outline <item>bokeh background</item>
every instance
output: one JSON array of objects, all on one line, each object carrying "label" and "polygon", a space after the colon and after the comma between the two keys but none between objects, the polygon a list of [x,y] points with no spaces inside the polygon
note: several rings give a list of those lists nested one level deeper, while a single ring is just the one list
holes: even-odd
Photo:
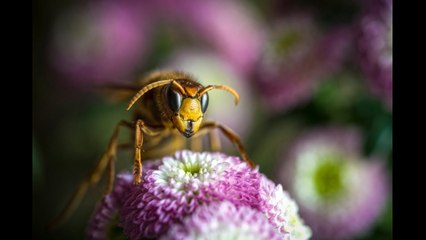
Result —
[{"label": "bokeh background", "polygon": [[[65,224],[51,233],[45,227],[61,210],[79,183],[94,165],[104,150],[117,122],[122,119],[130,119],[131,114],[125,111],[126,102],[116,102],[97,91],[97,87],[107,83],[131,84],[147,72],[157,69],[179,69],[192,73],[203,84],[226,84],[235,88],[241,95],[241,103],[235,107],[231,97],[225,93],[211,91],[207,116],[229,126],[240,135],[252,159],[267,176],[282,184],[296,201],[307,224],[313,228],[314,239],[392,239],[392,0],[348,0],[222,1],[168,0],[146,1],[47,1],[33,0],[33,239],[82,239],[88,219],[103,191],[104,181],[90,191],[73,217]],[[131,152],[119,152],[117,169],[131,169]],[[326,160],[313,149],[328,149],[327,145],[339,152]],[[225,139],[222,150],[229,154],[239,154]],[[124,130],[119,139],[128,139],[128,134]],[[302,164],[313,160],[316,164]]]}]

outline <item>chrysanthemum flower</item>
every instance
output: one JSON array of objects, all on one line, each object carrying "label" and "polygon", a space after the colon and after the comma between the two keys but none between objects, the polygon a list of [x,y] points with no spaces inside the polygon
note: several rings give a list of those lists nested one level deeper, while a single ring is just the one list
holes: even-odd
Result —
[{"label": "chrysanthemum flower", "polygon": [[[132,175],[128,173],[118,175],[114,190],[104,198],[93,215],[88,228],[87,235],[89,239],[101,239],[114,234],[113,230],[123,229],[124,235],[131,239],[139,239],[145,237],[160,237],[166,233],[169,228],[197,211],[195,218],[204,214],[197,210],[207,204],[217,203],[226,201],[235,206],[238,212],[246,212],[246,208],[252,209],[253,223],[260,221],[268,221],[271,226],[252,226],[256,234],[266,234],[273,237],[277,234],[283,239],[308,239],[311,234],[310,229],[304,224],[299,215],[297,205],[282,188],[281,184],[277,186],[271,181],[237,157],[227,156],[221,153],[197,153],[185,150],[177,152],[173,157],[165,157],[161,160],[149,161],[144,162],[144,181],[142,185],[136,187],[131,183]],[[263,214],[264,220],[260,220],[255,212]],[[271,227],[275,230],[276,234],[270,234]],[[236,226],[229,231],[237,229],[242,226]]]},{"label": "chrysanthemum flower", "polygon": [[290,16],[281,19],[271,31],[270,37],[264,47],[264,53],[258,64],[259,66],[256,76],[255,82],[268,108],[277,111],[285,111],[308,100],[319,81],[340,67],[342,61],[345,55],[348,43],[349,33],[346,28],[340,28],[325,32],[319,29],[310,15],[304,14]]},{"label": "chrysanthemum flower", "polygon": [[201,206],[192,214],[184,219],[182,224],[173,225],[166,235],[160,239],[165,240],[200,240],[204,239],[227,240],[231,239],[236,240],[276,240],[283,239],[275,227],[270,224],[264,214],[252,208],[244,206],[238,207],[228,201],[224,201]]},{"label": "chrysanthemum flower", "polygon": [[350,129],[336,129],[319,130],[307,133],[296,140],[283,160],[284,163],[280,173],[280,179],[294,196],[300,208],[301,215],[312,229],[315,237],[327,239],[347,239],[363,233],[372,225],[380,213],[387,197],[387,179],[382,165],[377,161],[363,161],[360,156],[360,137],[356,130]]},{"label": "chrysanthemum flower", "polygon": [[392,0],[387,0],[385,1],[373,1],[373,3],[369,5],[370,8],[365,10],[365,15],[361,18],[359,35],[357,39],[359,52],[359,60],[362,70],[366,74],[371,90],[382,99],[391,109],[392,107],[392,45]]},{"label": "chrysanthemum flower", "polygon": [[54,25],[52,33],[51,49],[51,57],[52,63],[56,70],[67,79],[72,80],[72,83],[84,85],[108,81],[116,81],[126,76],[134,67],[144,53],[146,41],[144,32],[147,27],[142,18],[145,14],[140,10],[136,10],[134,4],[127,1],[126,3],[110,2],[99,2],[91,3],[87,5],[75,6],[60,14]]},{"label": "chrysanthemum flower", "polygon": [[102,204],[95,216],[101,214],[102,224],[99,224],[97,218],[93,218],[96,222],[90,225],[101,226],[93,229],[104,229],[105,223],[110,217],[109,213],[115,206],[119,213],[119,225],[123,227],[124,234],[131,239],[139,239],[145,237],[159,237],[163,234],[174,224],[180,222],[184,218],[192,214],[200,207],[206,204],[225,201],[231,202],[238,208],[244,206],[258,211],[264,215],[284,239],[307,239],[310,235],[310,229],[304,225],[298,214],[296,205],[283,190],[281,186],[277,186],[271,181],[237,157],[228,156],[221,153],[197,153],[185,150],[177,152],[173,157],[165,157],[160,160],[144,163],[144,182],[138,186],[131,185],[129,191],[120,196],[120,203],[114,205]]}]

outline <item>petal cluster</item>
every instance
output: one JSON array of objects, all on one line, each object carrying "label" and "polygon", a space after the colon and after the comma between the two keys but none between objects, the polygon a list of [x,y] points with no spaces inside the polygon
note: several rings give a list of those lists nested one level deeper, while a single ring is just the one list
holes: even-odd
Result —
[{"label": "petal cluster", "polygon": [[131,183],[133,179],[131,174],[127,173],[122,173],[117,175],[115,185],[113,191],[102,199],[99,203],[91,218],[87,227],[86,236],[87,239],[100,240],[109,238],[108,234],[113,226],[111,225],[115,222],[117,222],[118,214],[118,210],[121,206],[124,198],[127,194],[131,187]]},{"label": "petal cluster", "polygon": [[175,240],[208,239],[226,240],[229,239],[244,239],[275,240],[282,239],[276,228],[270,224],[264,214],[249,207],[245,206],[237,207],[230,202],[224,201],[201,206],[191,215],[184,219],[183,224],[174,225],[162,239],[165,240]]},{"label": "petal cluster", "polygon": [[312,234],[311,229],[305,225],[303,220],[300,217],[298,211],[298,207],[294,200],[290,198],[289,194],[284,191],[281,184],[276,185],[264,176],[260,187],[261,199],[260,210],[265,213],[266,216],[269,220],[278,230],[282,235],[284,239],[308,239]]},{"label": "petal cluster", "polygon": [[[240,225],[230,226],[229,231],[240,234],[249,234],[245,231],[253,231],[262,239],[264,235],[274,238],[279,235],[281,239],[307,239],[311,236],[311,232],[301,219],[298,213],[298,207],[280,185],[276,185],[256,169],[253,169],[239,158],[219,153],[198,153],[184,150],[176,152],[174,156],[169,156],[159,160],[148,162],[144,164],[143,184],[136,186],[132,185],[129,180],[125,191],[119,197],[115,192],[120,190],[115,190],[103,200],[95,216],[107,216],[102,218],[102,224],[98,224],[98,217],[92,218],[89,229],[88,236],[101,235],[108,220],[112,220],[111,213],[118,213],[118,225],[123,228],[124,235],[130,239],[139,239],[148,237],[162,237],[167,231],[180,232],[186,229],[185,223],[180,227],[174,227],[186,219],[196,219],[215,210],[206,210],[210,205],[220,209],[228,209],[235,212],[235,220],[229,219],[235,223],[240,222]],[[263,222],[268,222],[269,226],[253,226],[253,229],[246,229],[246,221]],[[205,231],[214,231],[214,226],[210,229],[201,229],[185,230],[185,234],[201,234]],[[212,219],[223,218],[218,215],[211,215]],[[240,218],[245,214],[253,217],[247,218]],[[120,183],[115,185],[119,188],[123,188]],[[127,174],[127,178],[131,180],[131,175]],[[270,228],[274,229],[273,234]]]}]

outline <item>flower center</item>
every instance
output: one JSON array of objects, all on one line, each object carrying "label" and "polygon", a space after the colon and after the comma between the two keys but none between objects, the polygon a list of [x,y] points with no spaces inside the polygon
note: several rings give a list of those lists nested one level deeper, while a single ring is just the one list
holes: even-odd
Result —
[{"label": "flower center", "polygon": [[160,166],[159,169],[154,171],[153,175],[157,184],[171,188],[180,192],[187,192],[189,191],[196,192],[202,185],[211,183],[221,178],[224,171],[228,168],[229,164],[228,160],[217,155],[205,153],[196,153],[189,151],[181,151],[172,158],[167,158],[163,159],[163,165]]},{"label": "flower center", "polygon": [[197,163],[199,162],[194,162],[196,163],[183,164],[185,163],[180,163],[178,167],[184,171],[186,173],[192,176],[198,176],[196,175],[200,174],[201,166]]},{"label": "flower center", "polygon": [[329,153],[321,156],[319,160],[319,164],[316,168],[313,175],[313,180],[315,189],[317,193],[321,198],[326,199],[334,199],[340,196],[343,192],[345,190],[343,177],[345,168],[345,162],[340,160],[341,156],[334,154]]}]

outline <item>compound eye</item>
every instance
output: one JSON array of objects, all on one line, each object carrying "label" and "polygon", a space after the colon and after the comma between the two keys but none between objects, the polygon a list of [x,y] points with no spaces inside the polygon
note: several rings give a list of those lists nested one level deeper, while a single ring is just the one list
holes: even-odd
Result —
[{"label": "compound eye", "polygon": [[201,100],[200,98],[202,112],[205,113],[207,109],[209,100],[208,95],[208,93],[205,93],[201,96]]},{"label": "compound eye", "polygon": [[178,112],[181,105],[182,100],[182,96],[177,92],[175,91],[169,86],[167,90],[166,91],[167,99],[169,106],[173,112]]}]

